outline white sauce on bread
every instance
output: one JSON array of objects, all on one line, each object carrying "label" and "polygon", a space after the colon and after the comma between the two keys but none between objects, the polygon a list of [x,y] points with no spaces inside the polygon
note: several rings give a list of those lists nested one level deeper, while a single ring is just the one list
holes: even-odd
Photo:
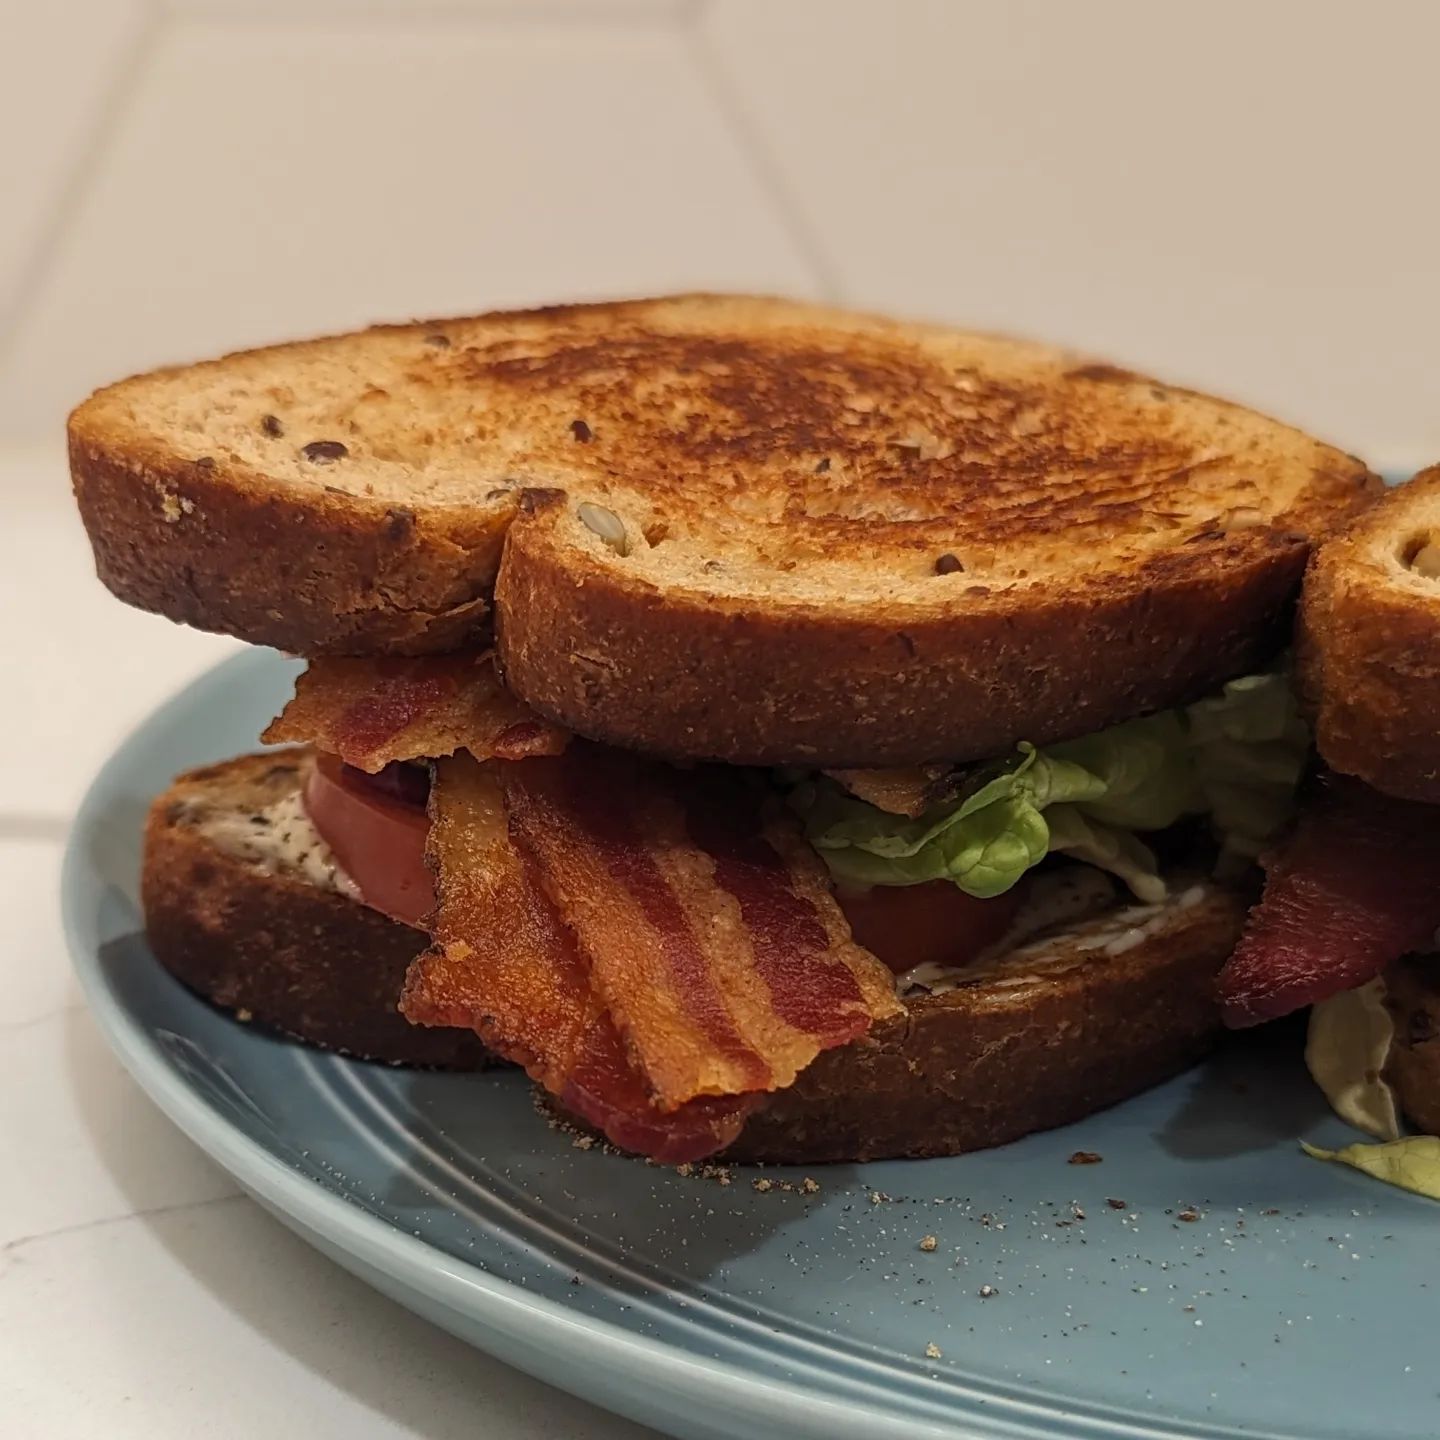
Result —
[{"label": "white sauce on bread", "polygon": [[305,809],[301,792],[297,790],[268,806],[252,810],[207,810],[194,817],[198,830],[221,851],[272,873],[290,875],[316,887],[358,899],[359,891],[314,826]]},{"label": "white sauce on bread", "polygon": [[[930,962],[897,976],[897,991],[902,997],[923,992],[942,995],[963,983],[974,966],[999,956],[1041,953],[1062,937],[1070,949],[1119,955],[1140,945],[1170,921],[1174,914],[1199,904],[1209,892],[1204,884],[1193,884],[1157,903],[1115,906],[1117,890],[1113,877],[1091,866],[1078,864],[1036,874],[1021,909],[1006,934],[968,965],[951,966]],[[1108,921],[1104,925],[1086,924],[1103,917]],[[1082,933],[1070,933],[1072,928],[1084,925]]]}]

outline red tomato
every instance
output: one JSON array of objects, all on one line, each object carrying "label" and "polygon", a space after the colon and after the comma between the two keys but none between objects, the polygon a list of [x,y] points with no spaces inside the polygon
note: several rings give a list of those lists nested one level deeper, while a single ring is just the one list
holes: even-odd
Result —
[{"label": "red tomato", "polygon": [[837,892],[836,899],[850,924],[855,940],[899,974],[926,962],[960,966],[969,962],[1008,930],[1020,905],[1023,886],[1019,885],[996,897],[982,900],[969,895],[949,881],[941,880],[907,887],[877,886],[862,892]]},{"label": "red tomato", "polygon": [[304,805],[314,826],[334,854],[339,865],[354,882],[364,903],[399,921],[417,928],[435,904],[432,878],[423,860],[429,821],[424,807],[398,797],[398,787],[347,767],[336,757],[321,753],[304,789]]}]

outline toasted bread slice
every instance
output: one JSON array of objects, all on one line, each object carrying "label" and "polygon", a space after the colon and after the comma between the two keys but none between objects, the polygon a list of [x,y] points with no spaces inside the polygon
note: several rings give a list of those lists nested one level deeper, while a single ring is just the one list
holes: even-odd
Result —
[{"label": "toasted bread slice", "polygon": [[1145,1090],[1191,1066],[1209,1050],[1220,1028],[1213,981],[1239,936],[1246,906],[1239,896],[1206,882],[1174,889],[1167,903],[1107,912],[1028,943],[964,972],[955,989],[906,999],[908,1015],[879,1024],[865,1039],[819,1056],[790,1090],[779,1092],[748,1123],[726,1158],[797,1163],[947,1155],[1003,1144],[1035,1131],[1068,1124]]},{"label": "toasted bread slice", "polygon": [[396,1007],[407,966],[428,943],[425,936],[362,905],[337,888],[333,864],[297,804],[307,752],[293,750],[247,757],[185,773],[154,802],[146,831],[142,892],[148,938],[155,956],[188,987],[225,1009],[315,1045],[370,1059],[417,1065],[478,1069],[491,1059],[476,1036],[466,1031],[422,1030],[403,1020]]},{"label": "toasted bread slice", "polygon": [[1409,956],[1385,972],[1386,1002],[1395,1023],[1395,1032],[1384,1076],[1393,1088],[1400,1107],[1416,1130],[1440,1136],[1440,956]]},{"label": "toasted bread slice", "polygon": [[673,756],[871,767],[981,757],[1024,737],[1041,743],[1189,698],[1256,663],[1277,642],[1311,542],[1351,516],[1376,482],[1359,462],[1251,411],[1041,345],[767,299],[694,295],[381,328],[138,377],[97,393],[70,417],[71,472],[102,580],[124,600],[186,622],[308,655],[441,651],[472,643],[494,616],[511,688],[549,718],[595,738]]},{"label": "toasted bread slice", "polygon": [[1316,715],[1316,743],[1327,764],[1400,798],[1440,802],[1440,466],[1389,493],[1345,533],[1319,550],[1306,578],[1299,616],[1297,648],[1301,689]]}]

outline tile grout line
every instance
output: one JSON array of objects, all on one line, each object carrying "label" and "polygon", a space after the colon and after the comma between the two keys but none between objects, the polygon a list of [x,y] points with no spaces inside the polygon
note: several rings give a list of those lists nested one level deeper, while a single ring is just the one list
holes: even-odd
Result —
[{"label": "tile grout line", "polygon": [[45,842],[63,842],[68,836],[72,824],[69,818],[52,814],[28,813],[0,813],[0,841]]},{"label": "tile grout line", "polygon": [[21,1020],[0,1020],[0,1035],[14,1034],[37,1028],[50,1022],[63,1020],[67,1017],[81,1013],[87,1009],[87,1002],[82,998],[78,998],[53,1010]]},{"label": "tile grout line", "polygon": [[836,303],[843,298],[841,283],[816,233],[798,209],[760,131],[746,117],[735,92],[704,36],[704,17],[711,0],[695,0],[683,19],[683,32],[690,54],[730,136],[738,145],[752,173],[791,240],[819,284],[823,298]]},{"label": "tile grout line", "polygon": [[59,240],[68,228],[93,181],[117,131],[119,119],[137,91],[136,83],[165,23],[161,11],[149,0],[144,16],[99,103],[80,152],[69,169],[34,246],[20,268],[14,300],[0,313],[0,364],[9,357],[25,315],[38,296],[57,254]]},{"label": "tile grout line", "polygon": [[0,1258],[12,1256],[23,1249],[52,1240],[125,1223],[137,1219],[160,1218],[242,1200],[247,1202],[250,1198],[243,1190],[237,1190],[229,1194],[144,1208],[60,1227],[52,1230],[19,1236],[0,1245]]},{"label": "tile grout line", "polygon": [[[571,0],[565,4],[533,8],[523,0],[505,0],[473,8],[444,0],[421,0],[413,5],[402,0],[371,0],[363,6],[353,5],[344,11],[298,7],[280,0],[260,0],[260,4],[239,0],[224,0],[197,13],[181,0],[155,0],[165,18],[244,27],[252,23],[324,27],[369,23],[394,24],[447,22],[459,25],[512,24],[596,24],[600,26],[651,28],[685,20],[684,12],[672,16],[621,0]],[[688,7],[698,0],[682,0]]]}]

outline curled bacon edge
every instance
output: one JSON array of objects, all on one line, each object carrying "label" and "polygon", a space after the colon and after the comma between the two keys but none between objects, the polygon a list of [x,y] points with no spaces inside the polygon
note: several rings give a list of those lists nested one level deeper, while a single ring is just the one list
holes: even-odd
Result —
[{"label": "curled bacon edge", "polygon": [[1289,838],[1265,863],[1266,877],[1263,898],[1251,911],[1238,946],[1219,976],[1218,989],[1224,1023],[1235,1029],[1263,1023],[1365,984],[1406,954],[1429,945],[1440,925],[1440,827],[1434,806],[1390,798],[1354,780],[1330,774],[1322,777]]},{"label": "curled bacon edge", "polygon": [[359,769],[375,774],[391,762],[444,757],[464,748],[480,759],[516,759],[563,752],[570,733],[543,720],[502,687],[491,651],[432,656],[363,658],[336,657],[313,660],[297,678],[295,695],[262,735],[267,743],[309,742]]}]

